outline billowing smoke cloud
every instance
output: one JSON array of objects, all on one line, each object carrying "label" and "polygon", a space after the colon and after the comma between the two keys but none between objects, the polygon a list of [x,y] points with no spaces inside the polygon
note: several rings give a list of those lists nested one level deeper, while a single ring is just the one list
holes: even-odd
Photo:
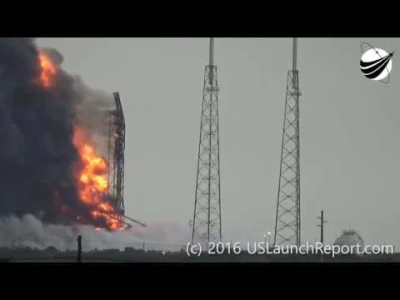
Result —
[{"label": "billowing smoke cloud", "polygon": [[168,223],[160,223],[151,225],[145,228],[141,227],[133,228],[130,230],[113,232],[101,231],[97,231],[91,226],[66,226],[60,225],[44,224],[38,219],[31,215],[26,215],[21,218],[12,217],[0,218],[0,247],[14,248],[15,247],[28,247],[36,249],[45,249],[48,247],[54,247],[61,251],[77,249],[77,235],[81,234],[83,237],[82,247],[83,251],[101,250],[108,249],[118,249],[122,250],[127,247],[131,247],[136,249],[155,250],[180,251],[186,242],[184,238],[187,233],[181,227],[176,224]]},{"label": "billowing smoke cloud", "polygon": [[[68,74],[60,68],[64,57],[55,49],[41,49],[57,68],[57,73],[52,75],[50,88],[40,84],[42,71],[39,52],[34,39],[22,38],[0,38],[0,138],[1,142],[0,153],[0,216],[14,215],[18,217],[30,214],[38,216],[45,222],[56,224],[68,224],[77,215],[96,226],[105,227],[104,221],[98,219],[94,220],[87,206],[80,200],[77,190],[74,169],[79,162],[79,155],[73,143],[74,126],[79,123],[100,136],[104,136],[105,130],[100,124],[104,119],[104,111],[113,107],[112,96],[101,92],[93,91],[85,85],[80,78]],[[51,230],[58,230],[57,227],[47,227]]]},{"label": "billowing smoke cloud", "polygon": [[[82,169],[82,153],[77,149],[75,135],[98,142],[94,147],[105,156],[109,131],[106,120],[106,112],[114,108],[113,96],[102,91],[94,90],[87,86],[79,76],[67,74],[61,67],[63,60],[63,55],[53,48],[38,49],[34,39],[15,38],[0,38],[0,201],[0,247],[29,247],[43,249],[51,246],[61,250],[76,249],[76,238],[79,233],[83,236],[83,251],[98,249],[141,247],[145,243],[147,249],[179,250],[188,232],[174,224],[162,223],[150,225],[145,228],[139,226],[129,230],[108,232],[94,227],[109,227],[105,220],[95,216],[82,195],[82,188],[77,181],[77,170]],[[44,60],[43,53],[55,69],[43,79]],[[76,225],[77,221],[84,224]],[[85,190],[90,193],[90,188]]]}]

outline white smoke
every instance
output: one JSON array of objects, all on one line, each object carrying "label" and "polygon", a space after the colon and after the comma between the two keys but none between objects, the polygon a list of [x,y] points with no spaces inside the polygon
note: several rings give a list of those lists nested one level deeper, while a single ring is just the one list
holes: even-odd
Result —
[{"label": "white smoke", "polygon": [[86,125],[88,129],[97,133],[97,134],[108,135],[108,122],[106,122],[106,116],[107,112],[115,108],[115,104],[113,94],[99,89],[93,89],[86,84],[80,76],[74,75],[73,87],[79,104],[77,108],[77,115],[80,123]]},{"label": "white smoke", "polygon": [[76,111],[79,123],[82,124],[91,132],[93,140],[96,144],[96,148],[102,155],[106,157],[108,150],[108,139],[110,127],[109,121],[110,119],[110,112],[115,109],[115,102],[112,94],[99,89],[92,89],[83,81],[81,77],[74,75],[74,90],[79,104]]},{"label": "white smoke", "polygon": [[82,249],[84,252],[96,250],[116,249],[123,250],[127,247],[138,249],[151,250],[180,251],[186,243],[187,233],[181,226],[171,223],[161,223],[149,225],[146,227],[135,227],[131,229],[116,232],[100,231],[95,230],[92,226],[70,226],[43,224],[39,219],[32,215],[25,215],[20,219],[14,216],[4,217],[0,219],[0,247],[13,248],[28,247],[34,249],[45,249],[49,247],[53,247],[60,251],[77,250],[77,239],[78,235],[82,235]]}]

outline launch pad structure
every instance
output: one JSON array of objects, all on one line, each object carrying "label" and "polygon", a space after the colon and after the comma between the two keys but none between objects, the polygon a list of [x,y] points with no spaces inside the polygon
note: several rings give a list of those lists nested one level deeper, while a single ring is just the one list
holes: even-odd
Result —
[{"label": "launch pad structure", "polygon": [[108,147],[108,161],[110,165],[108,176],[108,181],[109,195],[111,196],[111,200],[121,215],[125,215],[124,194],[124,161],[125,139],[125,121],[120,97],[118,92],[114,92],[113,96],[115,104],[115,109],[109,112],[109,124]]},{"label": "launch pad structure", "polygon": [[108,181],[108,192],[112,203],[123,220],[122,220],[129,228],[131,225],[128,221],[138,224],[145,227],[146,225],[125,215],[124,190],[124,172],[125,136],[125,122],[123,110],[119,94],[119,92],[114,92],[113,96],[115,104],[115,108],[108,112],[109,129],[108,140],[108,160],[109,164]]}]

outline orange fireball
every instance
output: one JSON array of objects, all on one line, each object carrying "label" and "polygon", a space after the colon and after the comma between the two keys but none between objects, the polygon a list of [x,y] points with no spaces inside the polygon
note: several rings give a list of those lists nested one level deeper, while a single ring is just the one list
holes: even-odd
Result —
[{"label": "orange fireball", "polygon": [[43,85],[43,86],[48,87],[50,86],[52,81],[53,81],[56,74],[56,68],[52,62],[45,54],[41,52],[39,55],[40,66],[41,68],[40,80]]},{"label": "orange fireball", "polygon": [[107,176],[108,168],[106,161],[96,153],[96,151],[92,144],[90,144],[86,133],[81,127],[75,127],[75,131],[73,139],[73,143],[78,150],[82,167],[79,173],[79,187],[80,185],[79,193],[80,199],[88,205],[96,205],[101,204],[102,196],[107,192],[108,188]]},{"label": "orange fireball", "polygon": [[76,126],[74,132],[73,143],[78,150],[81,164],[77,171],[78,189],[80,199],[91,208],[91,214],[94,219],[103,219],[106,223],[109,229],[113,230],[117,230],[123,227],[123,223],[119,215],[115,211],[112,205],[104,200],[108,190],[108,183],[107,179],[108,171],[108,162],[98,154],[87,131],[80,127]]}]

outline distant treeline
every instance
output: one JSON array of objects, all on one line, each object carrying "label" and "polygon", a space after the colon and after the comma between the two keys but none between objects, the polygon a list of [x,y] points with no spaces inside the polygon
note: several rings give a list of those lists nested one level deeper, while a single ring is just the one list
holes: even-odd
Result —
[{"label": "distant treeline", "polygon": [[[205,254],[189,256],[186,251],[174,252],[147,251],[130,248],[126,248],[122,251],[114,249],[98,251],[82,252],[82,262],[255,262],[253,263],[262,262],[393,262],[400,261],[400,253],[381,255],[357,255],[337,256],[333,258],[330,256],[322,256],[318,254],[310,255],[279,255],[267,254],[259,255],[242,252],[240,254],[226,253],[215,255],[207,255]],[[0,261],[5,262],[58,262],[77,262],[77,251],[58,251],[55,247],[51,247],[42,250],[27,248],[18,248],[14,249],[4,248],[0,248]]]}]

